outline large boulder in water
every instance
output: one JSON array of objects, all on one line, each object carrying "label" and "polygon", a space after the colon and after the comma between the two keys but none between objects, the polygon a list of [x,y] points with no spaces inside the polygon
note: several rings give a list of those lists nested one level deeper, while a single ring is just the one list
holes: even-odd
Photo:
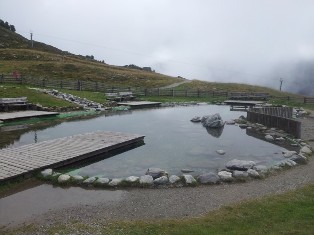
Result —
[{"label": "large boulder in water", "polygon": [[150,168],[145,172],[147,173],[144,175],[149,175],[153,177],[153,179],[160,178],[160,177],[168,175],[169,174],[165,171],[159,168]]},{"label": "large boulder in water", "polygon": [[202,123],[204,127],[209,128],[220,128],[224,126],[224,122],[221,117],[220,114],[216,113],[217,114],[207,116],[203,116],[201,120],[201,124]]}]

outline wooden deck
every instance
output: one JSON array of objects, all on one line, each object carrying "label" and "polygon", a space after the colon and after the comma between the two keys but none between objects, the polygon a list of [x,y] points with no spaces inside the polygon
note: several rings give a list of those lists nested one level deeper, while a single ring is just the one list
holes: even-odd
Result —
[{"label": "wooden deck", "polygon": [[59,114],[58,112],[54,112],[38,111],[21,111],[17,112],[10,112],[0,113],[0,120],[4,122],[10,121],[14,121],[16,120],[29,118],[36,117],[50,116],[54,116]]},{"label": "wooden deck", "polygon": [[241,100],[227,100],[223,102],[229,105],[238,106],[254,106],[258,104],[264,104],[265,102],[266,101],[262,101],[246,100],[247,101]]},{"label": "wooden deck", "polygon": [[143,108],[156,107],[160,106],[161,102],[157,102],[141,101],[134,101],[130,102],[119,102],[118,105],[129,106],[133,109],[138,108]]},{"label": "wooden deck", "polygon": [[48,168],[54,168],[69,164],[104,153],[142,141],[144,140],[144,135],[127,134],[111,132],[95,132],[93,133],[81,134],[38,143],[30,144],[15,148],[9,148],[0,150],[0,182],[17,177],[30,174],[35,171]]}]

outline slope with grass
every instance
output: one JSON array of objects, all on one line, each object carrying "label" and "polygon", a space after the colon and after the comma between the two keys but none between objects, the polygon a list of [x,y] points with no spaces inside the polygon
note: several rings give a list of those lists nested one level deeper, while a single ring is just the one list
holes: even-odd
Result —
[{"label": "slope with grass", "polygon": [[30,48],[30,41],[20,35],[0,27],[0,73],[6,74],[10,74],[14,71],[18,71],[23,76],[29,76],[45,78],[60,79],[76,79],[98,81],[102,81],[115,86],[123,86],[160,87],[183,81],[185,79],[172,77],[153,72],[110,65],[94,60],[88,57],[73,54],[39,42],[34,42],[34,47]]}]

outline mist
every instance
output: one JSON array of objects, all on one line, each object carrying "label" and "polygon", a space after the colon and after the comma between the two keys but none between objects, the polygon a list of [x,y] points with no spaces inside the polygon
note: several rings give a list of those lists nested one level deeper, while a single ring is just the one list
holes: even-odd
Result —
[{"label": "mist", "polygon": [[183,0],[131,0],[127,1],[119,0],[95,0],[91,1],[75,0],[1,0],[0,7],[1,18],[16,26],[17,32],[28,38],[32,30],[34,39],[76,54],[93,55],[97,59],[113,65],[122,65],[133,64],[151,67],[158,72],[173,76],[180,76],[190,79],[196,79],[208,81],[243,83],[258,85],[263,85],[278,89],[280,77],[284,79],[283,90],[297,92],[307,95],[313,95],[314,29],[314,0],[239,0],[235,1],[227,0],[197,0],[193,1]]}]

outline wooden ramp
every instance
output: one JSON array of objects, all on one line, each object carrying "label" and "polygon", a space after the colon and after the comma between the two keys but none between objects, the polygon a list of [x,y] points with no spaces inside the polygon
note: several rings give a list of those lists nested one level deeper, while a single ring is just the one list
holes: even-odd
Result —
[{"label": "wooden ramp", "polygon": [[142,135],[117,133],[113,132],[95,132],[93,133],[81,134],[38,143],[30,144],[15,148],[9,148],[0,150],[0,181],[4,181],[15,177],[29,174],[35,171],[47,168],[54,168],[73,163],[74,162],[108,152],[112,150],[127,146],[144,140],[144,136]]},{"label": "wooden ramp", "polygon": [[37,117],[50,116],[54,116],[59,114],[58,112],[54,112],[38,111],[21,111],[17,112],[12,112],[0,113],[0,120],[4,122],[11,121],[28,118]]}]

